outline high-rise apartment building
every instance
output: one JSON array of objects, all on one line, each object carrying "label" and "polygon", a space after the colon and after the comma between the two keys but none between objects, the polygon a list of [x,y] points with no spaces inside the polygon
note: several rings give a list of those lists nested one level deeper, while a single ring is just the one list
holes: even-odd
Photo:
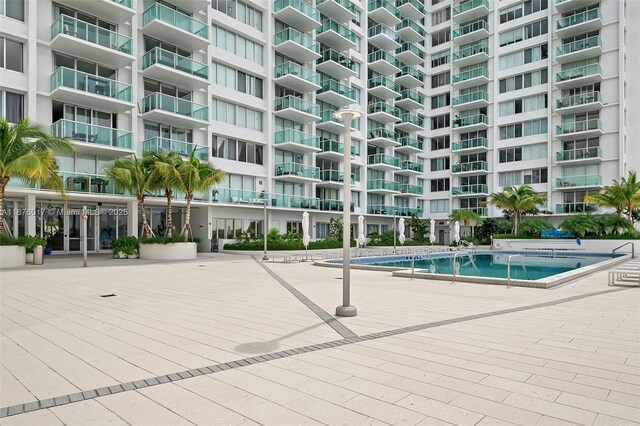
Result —
[{"label": "high-rise apartment building", "polygon": [[[624,77],[640,64],[633,47],[639,32],[629,24],[640,8],[630,0],[468,0],[306,0],[0,0],[0,113],[12,123],[25,116],[50,127],[52,134],[72,139],[78,152],[57,157],[66,190],[65,196],[12,181],[7,191],[8,222],[15,234],[42,234],[55,252],[79,251],[79,210],[85,205],[94,212],[89,221],[89,250],[107,252],[114,237],[138,234],[140,220],[136,200],[108,181],[103,172],[115,159],[149,150],[170,150],[208,160],[228,173],[226,181],[211,193],[197,194],[192,211],[192,228],[206,250],[211,239],[234,239],[242,232],[261,235],[266,208],[269,228],[299,232],[303,210],[310,213],[312,239],[328,236],[330,219],[341,215],[343,179],[351,180],[353,223],[364,214],[367,233],[391,230],[394,217],[416,216],[437,219],[437,240],[448,243],[448,216],[454,209],[473,209],[485,217],[502,215],[483,204],[489,194],[509,185],[529,184],[550,196],[547,208],[555,217],[595,209],[582,199],[640,165],[640,150],[631,135],[639,133],[638,83]],[[346,105],[356,105],[364,115],[352,123],[351,170],[343,170],[342,125],[331,114]],[[163,194],[150,194],[145,203],[153,231],[161,233],[167,221]],[[172,218],[178,230],[184,213],[184,202],[177,193]]]}]

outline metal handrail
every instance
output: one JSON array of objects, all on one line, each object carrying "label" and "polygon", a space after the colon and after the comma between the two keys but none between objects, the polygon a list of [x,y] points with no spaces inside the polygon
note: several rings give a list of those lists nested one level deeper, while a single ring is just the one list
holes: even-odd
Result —
[{"label": "metal handrail", "polygon": [[620,246],[615,248],[612,250],[612,254],[616,252],[618,250],[628,245],[631,245],[631,249],[632,259],[636,258],[635,257],[635,244],[632,242],[626,242]]},{"label": "metal handrail", "polygon": [[518,254],[513,254],[508,257],[507,268],[508,268],[507,273],[507,288],[509,288],[511,279],[511,259],[514,257],[519,257],[521,261],[522,266],[525,273],[525,276],[528,281],[529,278],[528,273],[526,269],[522,255]]},{"label": "metal handrail", "polygon": [[[434,267],[436,272],[440,273],[436,264],[434,260],[431,255],[430,248],[429,248],[426,254],[428,259],[430,260]],[[412,276],[413,276],[415,268],[415,259],[417,255],[420,255],[416,252],[414,252],[412,258],[411,268],[411,272]]]}]

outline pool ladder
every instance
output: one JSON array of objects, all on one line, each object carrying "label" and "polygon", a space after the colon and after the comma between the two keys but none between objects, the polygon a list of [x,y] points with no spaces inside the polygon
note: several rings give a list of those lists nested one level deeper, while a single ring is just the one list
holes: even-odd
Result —
[{"label": "pool ladder", "polygon": [[475,251],[473,257],[471,252],[465,251],[461,251],[459,252],[455,252],[453,256],[452,267],[452,275],[453,279],[452,282],[456,282],[457,272],[456,274],[457,259],[458,255],[466,255],[469,259],[470,263],[472,264],[476,271],[479,271],[476,264],[475,263],[473,258],[475,255]]},{"label": "pool ladder", "polygon": [[[429,259],[434,267],[436,273],[440,273],[436,264],[434,260],[431,255],[431,248],[429,248],[426,254],[427,255],[427,259]],[[417,253],[413,253],[411,267],[411,273],[412,277],[414,275],[415,265],[415,260]]]},{"label": "pool ladder", "polygon": [[508,257],[507,268],[507,288],[511,287],[510,286],[511,276],[511,262],[512,258],[517,257],[521,260],[521,264],[527,280],[529,280],[529,277],[528,272],[524,263],[524,260],[521,254],[513,254]]}]

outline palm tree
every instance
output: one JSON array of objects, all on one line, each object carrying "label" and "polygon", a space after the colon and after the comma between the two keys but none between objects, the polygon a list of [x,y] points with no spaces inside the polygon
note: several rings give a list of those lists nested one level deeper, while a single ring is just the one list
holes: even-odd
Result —
[{"label": "palm tree", "polygon": [[534,210],[545,203],[547,199],[547,193],[536,193],[530,185],[523,185],[519,187],[512,186],[504,188],[502,192],[491,194],[491,199],[488,203],[509,212],[513,217],[513,233],[517,236],[519,224],[523,215]]},{"label": "palm tree", "polygon": [[584,237],[588,233],[597,233],[600,231],[600,227],[598,225],[594,216],[588,213],[584,214],[573,215],[568,217],[560,224],[559,228],[564,231],[573,231],[576,235],[580,237]]},{"label": "palm tree", "polygon": [[116,186],[125,190],[136,196],[142,220],[142,237],[148,237],[152,235],[152,232],[148,222],[144,205],[146,192],[151,188],[151,181],[152,175],[150,169],[139,159],[134,155],[134,156],[118,160],[117,159],[110,168],[106,170],[106,175],[113,181]]},{"label": "palm tree", "polygon": [[10,125],[6,119],[0,117],[0,234],[5,232],[4,223],[4,204],[5,190],[11,178],[17,178],[32,186],[38,185],[54,191],[64,192],[64,182],[57,172],[57,164],[53,154],[65,152],[73,152],[74,148],[66,139],[54,137],[45,132],[41,126],[24,119],[14,125]]},{"label": "palm tree", "polygon": [[223,181],[225,174],[222,170],[215,168],[213,164],[199,160],[195,155],[195,148],[189,158],[180,162],[175,168],[172,164],[164,163],[158,163],[157,167],[160,172],[175,189],[185,193],[186,204],[185,221],[181,233],[186,242],[192,235],[190,224],[190,213],[191,203],[195,192],[207,191],[213,186]]},{"label": "palm tree", "polygon": [[177,153],[170,151],[150,151],[145,154],[143,162],[147,168],[151,171],[151,180],[150,189],[160,190],[164,190],[164,195],[167,201],[166,212],[166,229],[165,236],[169,238],[173,237],[172,208],[172,201],[174,190],[177,189],[172,176],[177,173],[177,167],[181,164],[183,160]]},{"label": "palm tree", "polygon": [[482,217],[472,210],[464,209],[459,209],[454,212],[449,216],[451,221],[455,222],[456,221],[463,222],[463,226],[467,229],[469,222],[473,222],[474,226],[482,222]]},{"label": "palm tree", "polygon": [[589,195],[585,196],[585,201],[590,202],[594,202],[599,206],[611,208],[615,209],[617,214],[621,215],[625,210],[627,215],[628,220],[633,223],[633,212],[640,207],[640,184],[637,180],[637,173],[633,171],[629,173],[628,178],[623,177],[618,181],[613,179],[613,185],[605,187],[603,193]]}]

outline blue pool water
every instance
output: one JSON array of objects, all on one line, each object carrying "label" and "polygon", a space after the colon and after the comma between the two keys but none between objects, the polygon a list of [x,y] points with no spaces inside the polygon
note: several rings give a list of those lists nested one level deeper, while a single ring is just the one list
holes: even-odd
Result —
[{"label": "blue pool water", "polygon": [[[456,262],[457,275],[499,278],[507,279],[507,262],[509,255],[516,254],[522,255],[522,259],[514,257],[511,262],[511,278],[522,280],[537,280],[612,259],[621,255],[602,254],[568,253],[526,252],[496,251],[477,251],[475,256],[458,255]],[[416,254],[415,267],[415,272],[449,275],[453,274],[453,253],[433,253],[430,260],[426,254]],[[412,255],[402,255],[400,256],[390,256],[352,259],[350,263],[371,266],[390,267],[400,269],[411,269]],[[335,260],[330,263],[342,263],[341,260]]]}]

